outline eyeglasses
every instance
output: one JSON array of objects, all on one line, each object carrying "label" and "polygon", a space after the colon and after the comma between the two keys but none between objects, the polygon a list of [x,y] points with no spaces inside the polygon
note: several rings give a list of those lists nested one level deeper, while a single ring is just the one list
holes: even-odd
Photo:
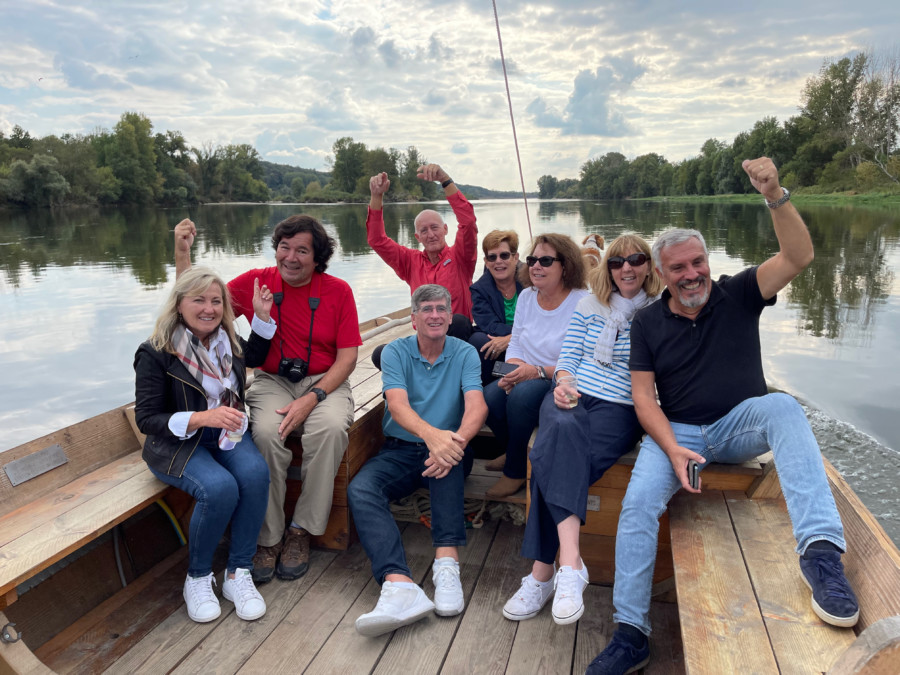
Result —
[{"label": "eyeglasses", "polygon": [[631,267],[637,267],[646,263],[648,259],[647,255],[643,253],[636,253],[628,256],[627,257],[615,256],[608,258],[607,263],[608,268],[612,270],[622,268],[627,261]]},{"label": "eyeglasses", "polygon": [[488,262],[495,262],[498,258],[498,257],[502,260],[506,260],[510,259],[513,254],[507,251],[505,251],[498,254],[492,253],[488,254],[487,253],[485,257]]},{"label": "eyeglasses", "polygon": [[444,305],[424,305],[419,307],[416,311],[416,313],[423,314],[433,314],[431,313],[445,314],[449,313],[448,307]]},{"label": "eyeglasses", "polygon": [[526,262],[528,267],[533,267],[536,263],[540,263],[541,267],[551,267],[554,261],[560,261],[562,265],[562,258],[547,255],[539,257],[529,256],[526,257]]}]

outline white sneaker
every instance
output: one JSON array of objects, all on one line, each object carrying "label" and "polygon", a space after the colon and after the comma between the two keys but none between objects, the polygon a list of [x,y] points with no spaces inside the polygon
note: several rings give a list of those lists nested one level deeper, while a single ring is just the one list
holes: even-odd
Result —
[{"label": "white sneaker", "polygon": [[212,621],[219,617],[221,612],[219,602],[213,590],[213,586],[216,582],[212,573],[206,576],[198,578],[194,578],[188,575],[183,588],[183,596],[186,603],[189,616],[193,621],[201,623]]},{"label": "white sneaker", "polygon": [[373,611],[358,617],[355,625],[359,634],[366,636],[373,637],[390,632],[398,628],[415,622],[429,615],[434,609],[434,603],[428,599],[423,590],[417,586],[413,588],[400,587],[389,581],[385,581],[382,586],[380,597]]},{"label": "white sneaker", "polygon": [[250,570],[243,568],[237,568],[233,579],[229,578],[227,574],[223,584],[223,596],[228,600],[234,603],[237,616],[242,619],[248,621],[258,619],[266,613],[266,603],[254,585]]},{"label": "white sneaker", "polygon": [[554,579],[542,582],[535,579],[531,573],[522,579],[522,584],[513,597],[509,599],[503,608],[503,615],[508,619],[515,621],[530,619],[536,616],[545,605],[554,591]]},{"label": "white sneaker", "polygon": [[582,569],[576,570],[568,566],[561,566],[555,578],[555,595],[552,607],[552,617],[557,624],[563,625],[576,622],[583,614],[584,608],[582,597],[583,591],[589,580],[587,569],[582,561]]},{"label": "white sneaker", "polygon": [[435,613],[440,616],[454,616],[460,614],[464,607],[464,597],[461,585],[459,563],[451,557],[445,557],[440,559],[436,559],[433,564],[433,580],[435,588],[434,601]]}]

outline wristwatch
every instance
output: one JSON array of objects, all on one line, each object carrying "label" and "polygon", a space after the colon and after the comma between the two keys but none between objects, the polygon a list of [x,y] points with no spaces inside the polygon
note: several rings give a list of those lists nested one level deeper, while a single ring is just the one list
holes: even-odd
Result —
[{"label": "wristwatch", "polygon": [[774,209],[778,208],[788,201],[790,200],[790,191],[782,186],[783,196],[775,201],[770,202],[764,198],[767,208]]},{"label": "wristwatch", "polygon": [[317,398],[317,402],[321,403],[327,397],[327,393],[323,389],[316,387],[310,389],[311,392],[315,394]]}]

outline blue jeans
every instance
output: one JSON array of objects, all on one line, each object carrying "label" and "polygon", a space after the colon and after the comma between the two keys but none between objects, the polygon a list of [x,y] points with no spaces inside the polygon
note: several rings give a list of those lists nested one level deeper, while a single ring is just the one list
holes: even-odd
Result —
[{"label": "blue jeans", "polygon": [[640,438],[642,431],[633,407],[582,394],[575,409],[561,409],[555,404],[552,389],[545,397],[541,406],[539,430],[530,455],[532,467],[531,493],[532,499],[522,549],[522,556],[552,565],[559,549],[558,524],[571,515],[578,516],[583,526],[586,516],[588,490],[620,457],[630,451]]},{"label": "blue jeans", "polygon": [[185,467],[181,477],[167,475],[150,469],[161,481],[191,495],[196,501],[189,529],[189,575],[196,578],[208,575],[212,570],[213,555],[229,523],[231,524],[231,537],[227,567],[229,573],[238,568],[252,569],[252,559],[256,550],[256,543],[266,510],[268,495],[269,471],[265,461],[253,442],[250,432],[245,433],[242,440],[232,450],[222,451],[217,444],[220,430],[204,428],[201,439]]},{"label": "blue jeans", "polygon": [[506,458],[503,472],[508,478],[521,479],[526,478],[527,458],[527,444],[534,429],[538,424],[540,407],[544,397],[550,389],[550,380],[533,379],[524,381],[518,384],[508,394],[494,381],[484,388],[484,397],[488,407],[487,424],[494,434],[499,445],[505,448]]},{"label": "blue jeans", "polygon": [[[777,393],[745,400],[716,422],[707,426],[672,423],[678,444],[702,455],[709,462],[742,463],[771,449],[797,543],[796,551],[802,554],[813,541],[826,540],[845,551],[842,524],[827,480],[820,451],[801,406],[789,395]],[[615,608],[614,621],[633,625],[649,636],[650,631],[649,614],[652,579],[657,548],[658,520],[680,485],[667,455],[648,434],[644,440],[627,489],[617,530],[613,603]]]},{"label": "blue jeans", "polygon": [[438,479],[421,477],[429,453],[424,443],[414,443],[388,437],[379,453],[365,463],[348,487],[348,500],[358,535],[370,560],[374,577],[381,584],[387,574],[400,574],[411,577],[398,526],[391,513],[389,503],[407,496],[420,487],[429,487],[431,502],[431,533],[434,547],[453,547],[466,545],[466,536],[463,500],[463,462],[458,463],[445,477]]}]

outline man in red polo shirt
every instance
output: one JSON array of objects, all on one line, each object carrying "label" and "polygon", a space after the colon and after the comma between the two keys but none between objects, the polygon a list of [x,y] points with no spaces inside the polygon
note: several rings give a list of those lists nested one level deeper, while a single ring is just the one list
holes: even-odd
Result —
[{"label": "man in red polo shirt", "polygon": [[409,284],[411,293],[423,284],[438,284],[448,289],[452,299],[453,320],[448,334],[467,341],[472,331],[471,298],[469,288],[471,284],[477,260],[477,228],[474,210],[446,172],[437,163],[419,166],[417,173],[418,179],[440,182],[446,197],[458,221],[458,229],[454,245],[449,247],[446,242],[448,227],[439,213],[433,210],[424,210],[415,218],[415,237],[425,250],[404,247],[386,236],[383,215],[383,195],[389,190],[390,182],[385,172],[370,178],[371,196],[366,223],[368,243],[402,280]]}]

